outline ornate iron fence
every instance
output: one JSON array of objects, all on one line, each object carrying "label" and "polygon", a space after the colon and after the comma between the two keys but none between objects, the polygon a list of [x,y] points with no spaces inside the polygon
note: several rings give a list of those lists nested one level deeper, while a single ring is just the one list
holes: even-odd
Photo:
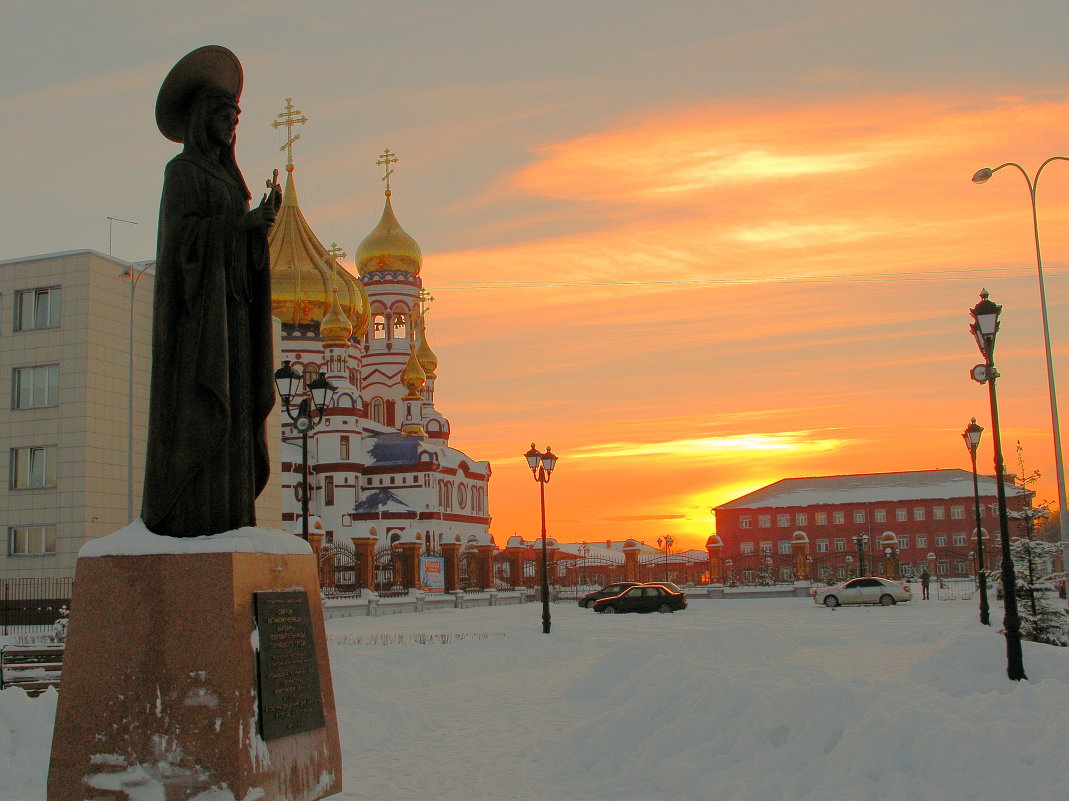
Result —
[{"label": "ornate iron fence", "polygon": [[73,584],[73,578],[53,577],[27,577],[23,578],[0,579],[0,631],[5,635],[16,632],[27,633],[51,630],[61,615],[60,610],[65,607],[69,609]]},{"label": "ornate iron fence", "polygon": [[353,547],[342,544],[335,544],[324,547],[320,552],[319,569],[322,596],[329,598],[341,597],[354,598],[361,596],[359,561]]}]

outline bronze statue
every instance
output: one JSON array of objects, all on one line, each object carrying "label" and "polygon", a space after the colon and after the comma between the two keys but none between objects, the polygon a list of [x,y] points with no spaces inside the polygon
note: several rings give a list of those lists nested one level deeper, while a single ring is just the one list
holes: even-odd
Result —
[{"label": "bronze statue", "polygon": [[251,195],[235,160],[234,147],[243,77],[240,63],[232,52],[218,45],[196,49],[177,63],[164,81],[157,100],[156,119],[162,134],[185,147],[166,167],[159,220],[154,298],[150,409],[142,520],[153,533],[186,538],[255,525],[255,501],[270,475],[264,423],[274,403],[272,331],[267,236],[281,202],[281,190],[274,178],[258,207],[250,210]]}]

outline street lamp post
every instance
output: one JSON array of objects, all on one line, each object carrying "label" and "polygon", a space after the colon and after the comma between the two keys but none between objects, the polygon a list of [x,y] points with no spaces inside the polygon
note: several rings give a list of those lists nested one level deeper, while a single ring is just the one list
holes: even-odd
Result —
[{"label": "street lamp post", "polygon": [[545,453],[539,452],[533,442],[529,451],[524,454],[535,480],[539,483],[540,489],[541,529],[542,596],[542,613],[543,633],[549,634],[551,629],[551,619],[549,603],[549,594],[546,519],[545,510],[545,486],[550,480],[552,472],[559,457],[551,452],[551,448],[547,446]]},{"label": "street lamp post", "polygon": [[1044,337],[1049,399],[1053,431],[1057,488],[1059,503],[1058,513],[1060,540],[1064,564],[1069,567],[1069,511],[1067,505],[1066,482],[1051,343],[1036,200],[1039,179],[1044,168],[1053,161],[1069,161],[1069,157],[1053,156],[1043,162],[1031,179],[1022,166],[1014,162],[1005,163],[995,168],[984,168],[976,172],[971,180],[981,185],[991,178],[994,173],[1005,167],[1014,167],[1022,174],[1028,186],[1031,205],[1038,279],[1039,283],[1041,315]]},{"label": "street lamp post", "polygon": [[[322,420],[325,410],[333,399],[335,388],[322,374],[302,388],[303,375],[295,372],[287,359],[274,375],[277,390],[282,400],[285,412],[301,435],[302,449],[302,537],[307,542],[309,538],[309,494],[308,467],[308,435]],[[291,408],[291,402],[298,396],[302,396],[295,412]],[[312,397],[304,397],[305,390]]]},{"label": "street lamp post", "polygon": [[977,472],[977,449],[984,429],[977,424],[975,416],[964,431],[962,435],[971,458],[974,494],[974,506],[976,530],[976,570],[979,592],[979,610],[981,624],[990,625],[989,604],[988,600],[983,545],[983,532],[981,524],[981,511]]},{"label": "street lamp post", "polygon": [[866,575],[865,564],[865,554],[867,549],[869,538],[867,533],[853,536],[852,539],[858,554],[858,575],[862,576]]},{"label": "street lamp post", "polygon": [[999,374],[994,365],[993,355],[1002,307],[989,300],[989,292],[983,289],[979,303],[969,311],[974,320],[970,328],[985,361],[972,369],[971,376],[976,382],[988,384],[996,477],[1000,529],[1001,559],[1001,576],[1004,592],[1004,628],[1007,652],[1007,675],[1012,680],[1026,679],[1023,663],[1019,618],[1017,604],[1015,574],[1011,555],[1005,489],[1004,467],[997,405],[996,380]]},{"label": "street lamp post", "polygon": [[657,543],[660,548],[663,542],[664,556],[664,580],[669,581],[669,556],[671,547],[675,540],[669,535],[662,539],[658,538]]}]

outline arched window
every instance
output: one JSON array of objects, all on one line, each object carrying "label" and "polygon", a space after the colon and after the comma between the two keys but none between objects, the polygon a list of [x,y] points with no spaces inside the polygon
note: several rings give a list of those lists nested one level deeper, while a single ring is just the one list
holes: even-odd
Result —
[{"label": "arched window", "polygon": [[385,315],[378,313],[373,315],[371,330],[371,338],[377,340],[381,340],[386,338],[386,328]]},{"label": "arched window", "polygon": [[407,324],[408,316],[402,312],[394,312],[392,319],[392,339],[403,339],[407,338],[408,322]]},{"label": "arched window", "polygon": [[305,388],[314,380],[319,376],[320,370],[318,365],[314,363],[307,363],[304,367],[304,374],[303,372]]},{"label": "arched window", "polygon": [[373,398],[371,405],[371,418],[374,422],[385,425],[385,408],[382,398]]}]

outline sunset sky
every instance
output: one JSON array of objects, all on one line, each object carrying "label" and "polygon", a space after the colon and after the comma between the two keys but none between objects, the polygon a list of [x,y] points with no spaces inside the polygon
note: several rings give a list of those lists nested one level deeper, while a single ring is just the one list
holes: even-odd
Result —
[{"label": "sunset sky", "polygon": [[[537,537],[539,494],[522,457],[532,440],[562,456],[546,495],[549,533],[565,541],[675,538],[678,545],[702,545],[715,526],[709,508],[784,477],[970,466],[960,434],[972,417],[990,427],[986,389],[967,377],[980,356],[967,328],[983,287],[1004,307],[998,350],[1000,412],[1008,470],[1017,471],[1016,442],[1022,441],[1027,470],[1040,469],[1039,498],[1056,500],[1054,460],[1029,199],[1023,176],[1007,168],[981,187],[969,182],[976,169],[1017,160],[1031,173],[1049,156],[1069,153],[1069,6],[1063,2],[683,2],[555,2],[54,2],[6,2],[0,14],[0,99],[5,163],[0,208],[0,260],[81,248],[109,251],[108,216],[138,223],[113,223],[112,252],[127,261],[153,258],[163,165],[177,150],[157,132],[152,113],[160,82],[179,57],[202,44],[224,44],[242,59],[246,75],[237,157],[251,186],[284,164],[284,133],[270,126],[288,96],[310,118],[294,151],[300,206],[321,240],[352,252],[378,220],[383,198],[376,158],[387,145],[401,157],[392,180],[396,215],[424,250],[423,281],[433,295],[429,339],[439,358],[436,406],[453,421],[453,446],[494,465],[489,504],[498,544],[515,533]],[[1057,378],[1069,394],[1069,163],[1054,162],[1042,175],[1039,208]],[[979,452],[981,471],[993,471],[989,430]]]}]

